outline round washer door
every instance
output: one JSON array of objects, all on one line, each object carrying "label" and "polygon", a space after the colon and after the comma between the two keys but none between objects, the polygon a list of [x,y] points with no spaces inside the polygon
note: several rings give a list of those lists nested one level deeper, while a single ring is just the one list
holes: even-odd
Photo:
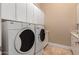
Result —
[{"label": "round washer door", "polygon": [[41,29],[40,34],[40,40],[43,41],[45,40],[45,30],[43,29]]},{"label": "round washer door", "polygon": [[14,45],[15,48],[18,53],[26,53],[32,48],[34,44],[35,38],[34,32],[30,29],[24,29],[20,31],[17,35],[15,40]]}]

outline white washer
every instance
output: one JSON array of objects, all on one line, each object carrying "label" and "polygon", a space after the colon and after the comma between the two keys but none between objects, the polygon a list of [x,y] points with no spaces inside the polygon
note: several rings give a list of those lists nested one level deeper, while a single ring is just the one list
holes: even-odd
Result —
[{"label": "white washer", "polygon": [[49,40],[48,36],[49,38],[48,34],[49,34],[48,30],[45,29],[45,40],[43,42],[43,48],[45,48],[46,47],[48,43],[48,38]]},{"label": "white washer", "polygon": [[36,45],[35,54],[36,54],[42,50],[47,44],[48,43],[48,39],[45,34],[47,33],[45,33],[45,29],[44,25],[37,25],[35,26],[36,30],[36,37],[35,42],[36,40]]},{"label": "white washer", "polygon": [[43,49],[41,50],[40,51],[35,54],[37,55],[45,55],[43,53]]},{"label": "white washer", "polygon": [[2,48],[3,50],[2,54],[16,55],[34,55],[35,43],[35,36],[34,25],[33,24],[29,24],[22,22],[12,21],[8,21],[4,20],[3,22],[2,20],[2,31],[3,29],[2,34]]}]

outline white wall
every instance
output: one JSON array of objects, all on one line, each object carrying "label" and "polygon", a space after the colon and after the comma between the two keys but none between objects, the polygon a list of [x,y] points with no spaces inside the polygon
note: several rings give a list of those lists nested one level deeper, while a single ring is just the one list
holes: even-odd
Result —
[{"label": "white wall", "polygon": [[71,3],[67,4],[69,3],[57,3],[59,4],[55,3],[49,3],[51,4],[48,3],[46,4],[42,4],[41,7],[45,12],[45,25],[47,28],[49,32],[49,41],[52,42],[61,44],[66,45],[70,45],[71,43],[71,36],[70,32],[75,29],[76,25],[76,4]]}]

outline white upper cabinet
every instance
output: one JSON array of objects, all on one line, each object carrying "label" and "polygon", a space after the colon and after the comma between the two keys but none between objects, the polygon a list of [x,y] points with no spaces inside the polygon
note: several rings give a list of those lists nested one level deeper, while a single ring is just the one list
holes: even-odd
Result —
[{"label": "white upper cabinet", "polygon": [[42,20],[41,17],[41,13],[40,9],[36,10],[38,11],[37,14],[38,12],[37,17],[37,24],[41,24],[42,23],[41,20]]},{"label": "white upper cabinet", "polygon": [[39,18],[40,16],[39,20],[40,24],[44,25],[44,21],[43,17],[44,17],[43,13],[40,9],[39,12]]},{"label": "white upper cabinet", "polygon": [[41,11],[41,16],[40,14],[41,18],[41,24],[44,25],[44,19],[45,21],[44,16],[44,12]]},{"label": "white upper cabinet", "polygon": [[39,12],[38,14],[38,9],[35,5],[34,8],[34,23],[37,24],[38,24],[38,16]]},{"label": "white upper cabinet", "polygon": [[34,7],[34,20],[35,24],[39,24],[44,25],[44,14],[39,8],[35,7]]},{"label": "white upper cabinet", "polygon": [[1,6],[1,18],[4,19],[11,20],[15,20],[15,4],[13,3],[2,3]]},{"label": "white upper cabinet", "polygon": [[45,25],[44,24],[44,13],[37,7],[32,3],[26,3],[28,4],[24,3],[2,3],[1,6],[1,18],[4,19],[11,20],[22,21],[30,23],[39,24]]},{"label": "white upper cabinet", "polygon": [[16,3],[16,20],[21,21],[27,22],[26,21],[26,4],[22,3]]},{"label": "white upper cabinet", "polygon": [[77,4],[77,24],[79,24],[79,4]]},{"label": "white upper cabinet", "polygon": [[33,22],[34,18],[34,5],[32,4],[28,4],[26,5],[27,7],[27,13],[26,11],[27,15],[27,22],[31,23],[35,23]]}]

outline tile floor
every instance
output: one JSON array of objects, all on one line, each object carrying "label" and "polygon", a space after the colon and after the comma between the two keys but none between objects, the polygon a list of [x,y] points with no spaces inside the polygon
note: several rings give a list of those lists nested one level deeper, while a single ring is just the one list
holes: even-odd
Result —
[{"label": "tile floor", "polygon": [[72,55],[73,54],[72,50],[67,49],[63,48],[55,47],[46,46],[48,47],[44,48],[44,53],[42,54],[47,55]]}]

